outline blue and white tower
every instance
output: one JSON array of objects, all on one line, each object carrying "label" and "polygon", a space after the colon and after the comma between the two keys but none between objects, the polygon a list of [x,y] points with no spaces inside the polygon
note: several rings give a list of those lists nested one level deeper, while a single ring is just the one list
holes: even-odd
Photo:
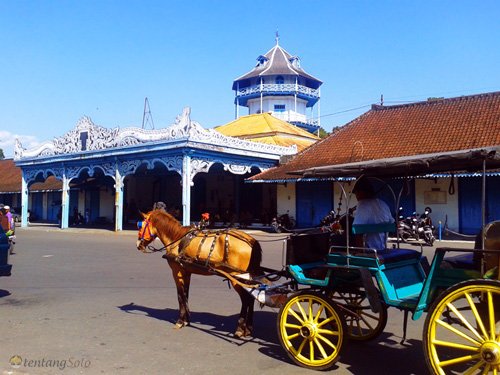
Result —
[{"label": "blue and white tower", "polygon": [[[276,45],[264,55],[260,55],[257,59],[257,65],[249,72],[234,80],[232,88],[235,92],[235,117],[240,118],[239,106],[248,107],[248,114],[262,113],[267,112],[280,119],[296,125],[312,133],[316,133],[320,126],[320,88],[322,81],[305,72],[301,67],[299,58],[290,54],[279,45],[279,38],[277,34],[276,39]],[[316,106],[316,114],[313,113]]]}]

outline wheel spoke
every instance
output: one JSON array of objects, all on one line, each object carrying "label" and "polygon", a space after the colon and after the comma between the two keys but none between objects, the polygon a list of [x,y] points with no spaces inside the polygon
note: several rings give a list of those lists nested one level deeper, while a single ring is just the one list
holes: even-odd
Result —
[{"label": "wheel spoke", "polygon": [[300,324],[303,324],[305,320],[301,317],[291,308],[290,307],[289,312],[290,314],[298,320]]},{"label": "wheel spoke", "polygon": [[438,319],[436,322],[438,324],[452,332],[470,342],[478,346],[480,346],[480,342],[460,331],[454,327],[447,323],[443,321]]},{"label": "wheel spoke", "polygon": [[314,318],[313,307],[314,302],[313,301],[311,298],[309,298],[308,303],[308,311],[307,320],[310,322],[312,322]]},{"label": "wheel spoke", "polygon": [[316,315],[313,320],[315,324],[316,323],[318,322],[321,315],[324,310],[324,306],[322,305],[320,305],[316,314]]},{"label": "wheel spoke", "polygon": [[[360,320],[363,321],[370,330],[373,330],[374,328],[366,318],[362,315],[360,315]],[[372,318],[378,322],[378,319],[374,317]]]},{"label": "wheel spoke", "polygon": [[475,354],[477,355],[470,355],[459,357],[452,359],[440,362],[438,364],[442,367],[464,363],[473,360],[480,360],[481,358],[480,354]]},{"label": "wheel spoke", "polygon": [[433,340],[432,343],[436,346],[452,348],[465,350],[475,352],[477,353],[479,351],[479,347],[475,347],[447,341],[437,340]]},{"label": "wheel spoke", "polygon": [[469,293],[465,293],[465,295],[474,316],[479,327],[480,328],[483,335],[482,339],[487,339],[488,337],[484,324],[475,304],[471,297]]},{"label": "wheel spoke", "polygon": [[290,347],[290,349],[293,353],[295,356],[299,356],[303,355],[301,354],[303,350],[305,345],[308,341],[307,338],[304,338],[301,343],[297,349],[298,350],[294,350],[293,346]]},{"label": "wheel spoke", "polygon": [[325,359],[328,357],[328,356],[325,350],[319,341],[317,336],[314,340],[313,339],[314,343],[319,350],[324,360]]},{"label": "wheel spoke", "polygon": [[476,371],[482,366],[484,365],[484,362],[482,361],[478,361],[475,365],[467,370],[463,375],[473,375],[477,373]]},{"label": "wheel spoke", "polygon": [[489,337],[491,340],[495,340],[497,335],[496,334],[496,330],[495,313],[494,309],[493,298],[491,290],[487,292],[488,308],[489,317],[490,329],[490,335]]},{"label": "wheel spoke", "polygon": [[323,329],[318,329],[318,333],[326,335],[335,336],[339,336],[339,332],[338,331]]},{"label": "wheel spoke", "polygon": [[488,374],[491,367],[491,365],[490,364],[486,364],[485,368],[484,369],[482,374],[485,375],[487,375]]},{"label": "wheel spoke", "polygon": [[[337,348],[333,342],[327,338],[321,335],[318,335],[318,339],[322,340],[325,343],[333,349],[336,350]],[[337,335],[338,337],[338,333],[331,332],[333,333],[330,334]]]},{"label": "wheel spoke", "polygon": [[364,311],[358,315],[361,317],[365,317],[363,316],[370,318],[374,320],[379,321],[380,319],[378,315],[375,315]]},{"label": "wheel spoke", "polygon": [[317,324],[317,326],[318,328],[323,326],[328,323],[335,320],[336,319],[332,316],[328,318]]},{"label": "wheel spoke", "polygon": [[296,324],[288,323],[284,323],[284,327],[289,328],[297,329],[300,330],[301,328],[301,326]]},{"label": "wheel spoke", "polygon": [[447,307],[451,309],[464,325],[480,340],[484,340],[481,336],[477,331],[468,321],[458,310],[453,304],[454,303],[449,303],[448,302]]},{"label": "wheel spoke", "polygon": [[297,300],[295,303],[298,307],[300,313],[301,313],[302,317],[303,318],[298,320],[302,323],[306,321],[307,321],[307,317],[306,313],[303,308],[299,301]]},{"label": "wheel spoke", "polygon": [[290,341],[300,336],[300,334],[298,333],[294,333],[296,334],[286,335],[285,338],[286,340]]}]

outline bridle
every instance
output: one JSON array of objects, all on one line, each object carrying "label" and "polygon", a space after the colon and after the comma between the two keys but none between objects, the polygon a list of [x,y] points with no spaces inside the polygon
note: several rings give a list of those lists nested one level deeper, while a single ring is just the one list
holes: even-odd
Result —
[{"label": "bridle", "polygon": [[[142,221],[138,221],[137,226],[139,230],[139,234],[138,239],[143,246],[144,246],[144,250],[140,250],[145,253],[152,253],[162,251],[169,248],[172,245],[178,242],[183,239],[186,235],[182,236],[181,238],[174,241],[160,248],[156,248],[152,245],[144,245],[144,241],[150,241],[147,243],[150,243],[156,239],[157,235],[153,233],[151,229],[152,225],[148,218],[146,218]],[[189,234],[190,232],[186,233]]]},{"label": "bridle", "polygon": [[149,219],[145,218],[143,221],[139,221],[137,222],[137,226],[139,230],[138,239],[142,245],[146,248],[146,244],[145,246],[143,242],[148,241],[149,244],[150,243],[156,238],[156,235],[152,233],[151,229],[152,225]]}]

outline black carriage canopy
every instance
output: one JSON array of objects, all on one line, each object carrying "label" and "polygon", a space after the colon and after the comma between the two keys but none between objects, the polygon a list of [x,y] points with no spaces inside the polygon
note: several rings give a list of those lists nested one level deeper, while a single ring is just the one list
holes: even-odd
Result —
[{"label": "black carriage canopy", "polygon": [[322,166],[289,172],[288,174],[299,175],[305,178],[316,178],[329,177],[334,178],[367,176],[390,177],[420,176],[434,173],[457,172],[480,172],[484,169],[491,170],[500,169],[500,146],[488,147],[466,150],[398,157],[357,162],[342,164]]}]

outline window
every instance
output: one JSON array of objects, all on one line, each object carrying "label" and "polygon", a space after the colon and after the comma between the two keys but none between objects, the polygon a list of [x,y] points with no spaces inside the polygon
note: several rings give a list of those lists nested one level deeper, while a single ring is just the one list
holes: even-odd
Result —
[{"label": "window", "polygon": [[285,104],[275,104],[274,107],[274,112],[285,112]]},{"label": "window", "polygon": [[276,79],[276,84],[284,84],[284,80],[283,76],[277,76]]}]

